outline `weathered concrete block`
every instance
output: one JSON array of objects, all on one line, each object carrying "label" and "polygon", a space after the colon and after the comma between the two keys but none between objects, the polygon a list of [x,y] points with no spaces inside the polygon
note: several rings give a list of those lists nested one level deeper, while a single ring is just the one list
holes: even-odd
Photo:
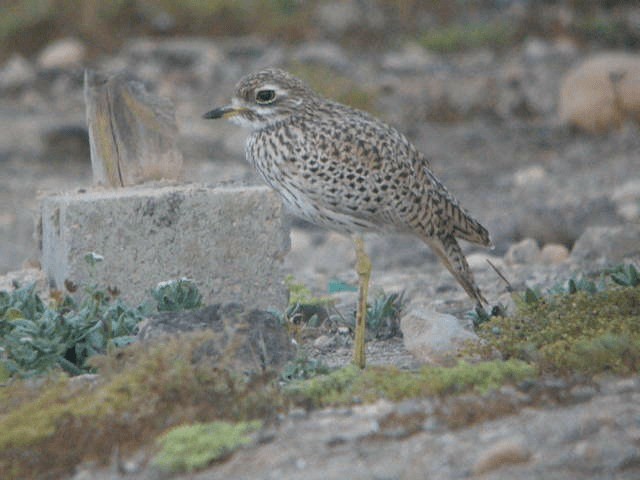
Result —
[{"label": "weathered concrete block", "polygon": [[[285,308],[287,301],[287,292],[283,282],[282,260],[289,248],[289,231],[282,213],[282,205],[276,194],[266,187],[185,185],[181,186],[140,186],[121,189],[61,194],[44,198],[41,203],[42,237],[42,266],[52,286],[63,290],[67,279],[79,285],[96,282],[100,285],[118,287],[125,302],[137,303],[149,298],[149,292],[158,282],[185,277],[193,279],[202,294],[205,304],[229,302],[237,302],[251,308]],[[90,251],[105,257],[103,261],[92,267],[83,259]]]}]

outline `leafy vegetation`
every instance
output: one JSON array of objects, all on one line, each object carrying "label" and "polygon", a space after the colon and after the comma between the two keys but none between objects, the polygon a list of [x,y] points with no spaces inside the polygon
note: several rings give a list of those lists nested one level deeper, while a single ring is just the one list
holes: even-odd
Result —
[{"label": "leafy vegetation", "polygon": [[560,374],[582,373],[595,374],[606,371],[621,374],[637,372],[640,368],[640,288],[637,269],[631,265],[617,267],[606,272],[610,281],[604,275],[596,282],[585,278],[571,279],[564,285],[555,286],[545,294],[531,288],[516,298],[517,310],[512,316],[494,316],[479,326],[478,333],[487,343],[482,347],[476,347],[489,357],[496,349],[506,358],[516,358],[535,364],[541,372]]},{"label": "leafy vegetation", "polygon": [[[53,292],[51,302],[45,303],[38,295],[35,284],[16,288],[13,292],[0,291],[0,380],[13,376],[27,377],[48,372],[54,369],[61,369],[72,375],[91,372],[92,368],[87,365],[87,360],[94,355],[104,353],[115,347],[122,347],[134,341],[138,323],[153,312],[194,308],[201,306],[201,296],[193,282],[187,279],[181,279],[176,281],[162,282],[151,293],[156,302],[155,306],[149,303],[131,307],[119,299],[117,291],[109,288],[104,289],[94,285],[86,286],[80,300],[59,291]],[[102,261],[102,257],[94,253],[85,255],[86,262],[93,268]],[[78,287],[68,282],[67,287],[75,292]]]},{"label": "leafy vegetation", "polygon": [[49,304],[45,304],[36,292],[36,285],[32,284],[10,292],[0,291],[0,363],[9,375],[30,376],[60,368],[73,375],[91,371],[85,364],[88,358],[98,353],[103,353],[112,347],[123,346],[133,341],[138,322],[144,318],[145,311],[143,307],[131,308],[106,291],[92,287],[88,288],[80,301],[76,301],[70,296],[57,293]]},{"label": "leafy vegetation", "polygon": [[156,302],[158,311],[179,311],[198,308],[202,306],[202,297],[194,282],[186,278],[164,282],[159,283],[152,291],[152,295]]},{"label": "leafy vegetation", "polygon": [[287,363],[280,374],[280,379],[285,382],[288,382],[296,380],[302,380],[314,377],[318,375],[329,373],[329,368],[317,359],[310,358],[302,348],[296,357],[293,361]]},{"label": "leafy vegetation", "polygon": [[[327,320],[332,323],[347,326],[353,330],[355,323],[355,311],[345,318],[334,308],[334,301],[330,296],[315,297],[309,289],[303,284],[295,281],[294,276],[288,276],[285,281],[290,293],[289,305],[284,315],[279,315],[281,321],[306,326],[317,327]],[[404,292],[387,294],[382,290],[373,295],[369,295],[373,302],[367,303],[367,333],[370,338],[390,338],[400,334],[399,321],[404,302]],[[350,285],[334,282],[329,283],[329,290],[333,292],[342,291],[354,291]]]}]

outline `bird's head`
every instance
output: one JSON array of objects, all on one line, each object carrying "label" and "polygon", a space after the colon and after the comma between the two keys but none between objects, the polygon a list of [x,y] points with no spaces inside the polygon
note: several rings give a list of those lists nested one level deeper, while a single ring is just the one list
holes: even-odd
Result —
[{"label": "bird's head", "polygon": [[210,119],[225,118],[236,124],[254,130],[258,130],[278,122],[286,120],[292,116],[303,111],[314,103],[315,93],[303,82],[285,71],[277,69],[266,69],[243,77],[237,84],[230,104],[210,111],[205,114],[203,118]]}]

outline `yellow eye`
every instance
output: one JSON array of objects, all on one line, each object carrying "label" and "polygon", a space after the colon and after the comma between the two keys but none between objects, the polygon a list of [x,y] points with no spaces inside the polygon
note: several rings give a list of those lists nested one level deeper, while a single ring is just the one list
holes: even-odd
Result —
[{"label": "yellow eye", "polygon": [[261,90],[257,91],[256,96],[256,102],[260,104],[267,104],[272,103],[275,99],[276,95],[275,91],[270,89],[265,89],[267,90]]}]

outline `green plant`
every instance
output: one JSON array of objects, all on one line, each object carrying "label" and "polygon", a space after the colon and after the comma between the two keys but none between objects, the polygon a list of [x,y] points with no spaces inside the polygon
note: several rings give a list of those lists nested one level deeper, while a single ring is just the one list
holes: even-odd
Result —
[{"label": "green plant", "polygon": [[210,423],[200,423],[175,427],[164,434],[157,440],[160,450],[153,460],[153,464],[162,469],[173,473],[182,472],[191,472],[205,467],[215,461],[225,457],[238,448],[251,442],[250,434],[261,428],[262,423],[258,421],[232,423],[221,421],[215,421]]},{"label": "green plant", "polygon": [[626,287],[637,287],[640,283],[640,274],[633,264],[629,264],[627,265],[619,265],[613,268],[608,271],[613,282],[621,286]]},{"label": "green plant", "polygon": [[374,298],[373,303],[367,305],[367,315],[366,320],[369,331],[377,338],[390,338],[398,335],[400,331],[399,324],[399,319],[404,303],[404,292],[387,294],[382,291]]},{"label": "green plant", "polygon": [[329,373],[329,368],[317,359],[309,358],[308,354],[305,351],[301,350],[293,361],[288,362],[283,368],[280,374],[280,380],[284,382],[289,382],[295,380],[301,380],[311,378],[323,374]]},{"label": "green plant", "polygon": [[480,326],[478,333],[485,341],[485,345],[476,347],[480,352],[484,351],[489,356],[497,350],[506,358],[515,358],[536,364],[541,371],[563,374],[576,372],[589,373],[611,371],[622,374],[638,371],[640,365],[640,287],[610,287],[605,290],[594,292],[570,288],[567,292],[533,300],[516,302],[517,310],[514,314],[506,317],[495,317]]},{"label": "green plant", "polygon": [[36,292],[35,283],[9,292],[0,292],[0,363],[11,375],[28,376],[43,373],[58,367],[73,375],[92,370],[84,364],[90,356],[107,351],[111,347],[123,346],[133,341],[138,322],[144,318],[144,308],[131,308],[105,291],[94,287],[87,287],[83,299],[77,303],[72,297],[60,294],[47,306]]},{"label": "green plant", "polygon": [[374,401],[383,398],[393,401],[432,395],[448,395],[472,391],[483,393],[497,388],[506,383],[515,383],[535,376],[535,368],[520,360],[492,361],[471,364],[462,361],[452,367],[426,366],[417,371],[405,371],[392,367],[369,367],[363,371],[352,365],[327,374],[300,381],[295,381],[285,385],[284,393],[297,404],[312,407]]},{"label": "green plant", "polygon": [[[78,300],[59,291],[54,291],[50,302],[46,305],[37,293],[35,283],[24,287],[17,286],[12,292],[0,291],[0,377],[15,376],[32,376],[60,368],[72,375],[93,371],[86,363],[89,357],[106,352],[112,348],[124,346],[134,341],[138,323],[148,315],[156,311],[177,310],[200,307],[201,296],[193,282],[187,279],[160,283],[152,293],[157,303],[154,309],[149,303],[131,307],[118,298],[118,291],[110,288],[104,289],[94,284],[85,287],[83,293]],[[94,276],[96,267],[105,259],[100,255],[90,251],[84,258],[90,268],[90,277]],[[67,281],[67,288],[74,292],[79,288]]]},{"label": "green plant", "polygon": [[288,275],[285,279],[285,284],[289,290],[289,303],[287,308],[284,313],[276,313],[276,316],[280,319],[281,323],[289,325],[303,325],[313,327],[317,327],[329,317],[329,311],[333,306],[333,300],[329,297],[317,297],[312,294],[311,290],[302,283],[296,281],[292,275]]},{"label": "green plant", "polygon": [[474,328],[477,328],[484,323],[488,322],[492,317],[503,316],[507,316],[507,307],[500,302],[492,307],[490,312],[488,312],[481,306],[476,306],[474,310],[467,313],[467,315],[472,321]]},{"label": "green plant", "polygon": [[[375,296],[372,303],[367,303],[367,314],[366,319],[367,335],[377,339],[391,338],[400,334],[399,323],[400,317],[404,304],[404,292],[387,294],[383,291],[379,291]],[[341,322],[353,329],[355,326],[355,310],[352,315],[346,319],[341,318]]]},{"label": "green plant", "polygon": [[192,280],[185,278],[167,281],[159,283],[151,293],[157,304],[157,311],[177,311],[198,308],[202,306],[202,297],[195,284]]}]

